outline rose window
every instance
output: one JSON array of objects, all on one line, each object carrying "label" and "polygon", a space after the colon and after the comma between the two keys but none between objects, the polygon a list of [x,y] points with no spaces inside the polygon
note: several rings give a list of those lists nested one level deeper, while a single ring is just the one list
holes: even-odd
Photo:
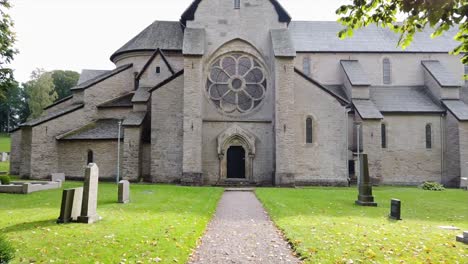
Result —
[{"label": "rose window", "polygon": [[220,109],[227,113],[246,113],[258,107],[266,95],[267,84],[264,69],[257,60],[248,55],[235,54],[225,56],[218,60],[211,66],[207,84],[207,91],[210,98],[215,104]]}]

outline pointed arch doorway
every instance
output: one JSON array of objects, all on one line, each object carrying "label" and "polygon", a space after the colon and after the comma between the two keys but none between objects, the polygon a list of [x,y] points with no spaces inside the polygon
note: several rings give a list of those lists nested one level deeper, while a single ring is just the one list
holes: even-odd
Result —
[{"label": "pointed arch doorway", "polygon": [[246,177],[245,171],[246,163],[246,157],[245,159],[246,153],[242,146],[230,146],[227,152],[227,178],[230,179],[245,179]]}]

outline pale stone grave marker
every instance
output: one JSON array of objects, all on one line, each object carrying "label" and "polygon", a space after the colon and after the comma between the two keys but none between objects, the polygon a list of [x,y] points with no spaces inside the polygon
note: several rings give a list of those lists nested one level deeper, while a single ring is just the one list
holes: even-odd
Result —
[{"label": "pale stone grave marker", "polygon": [[97,206],[98,186],[99,170],[97,165],[91,162],[86,168],[84,187],[83,194],[83,200],[82,204],[81,213],[78,218],[78,222],[83,223],[91,224],[96,222],[100,220],[100,216],[97,213]]},{"label": "pale stone grave marker", "polygon": [[52,173],[51,176],[51,181],[61,181],[62,183],[65,182],[65,174],[63,173]]},{"label": "pale stone grave marker", "polygon": [[123,180],[119,182],[118,189],[118,203],[122,203],[125,204],[130,202],[130,187],[129,189],[130,184],[129,181],[125,180]]},{"label": "pale stone grave marker", "polygon": [[77,221],[78,216],[80,215],[82,202],[83,191],[83,187],[72,189],[67,189],[63,191],[60,215],[56,223],[68,223],[73,221]]}]

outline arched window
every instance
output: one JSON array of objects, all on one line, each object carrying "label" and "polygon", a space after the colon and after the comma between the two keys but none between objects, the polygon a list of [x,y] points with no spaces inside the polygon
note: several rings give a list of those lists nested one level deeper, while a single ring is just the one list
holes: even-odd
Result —
[{"label": "arched window", "polygon": [[387,148],[387,129],[386,124],[381,124],[381,147],[385,149]]},{"label": "arched window", "polygon": [[311,144],[309,143],[313,143],[313,121],[311,117],[308,117],[306,120],[306,143]]},{"label": "arched window", "polygon": [[390,83],[391,85],[391,63],[389,58],[384,58],[383,61],[383,84],[389,85]]},{"label": "arched window", "polygon": [[234,8],[236,9],[240,9],[240,0],[234,0]]},{"label": "arched window", "polygon": [[87,164],[94,163],[94,155],[92,150],[88,150],[87,159]]},{"label": "arched window", "polygon": [[426,127],[426,132],[425,130],[426,138],[426,147],[427,149],[431,149],[432,147],[432,126],[431,124],[427,124]]}]

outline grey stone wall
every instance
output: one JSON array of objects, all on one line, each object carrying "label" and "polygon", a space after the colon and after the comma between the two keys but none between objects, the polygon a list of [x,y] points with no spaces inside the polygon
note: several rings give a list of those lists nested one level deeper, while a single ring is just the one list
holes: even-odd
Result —
[{"label": "grey stone wall", "polygon": [[29,178],[31,174],[31,156],[32,145],[31,147],[32,139],[32,129],[30,128],[22,128],[21,133],[21,145],[20,149],[21,153],[21,157],[20,176],[23,178]]},{"label": "grey stone wall", "polygon": [[20,169],[22,157],[21,145],[22,135],[22,130],[18,130],[10,134],[11,139],[10,170],[10,174],[13,175],[19,175],[20,173]]},{"label": "grey stone wall", "polygon": [[[345,112],[345,108],[333,97],[313,84],[304,79],[302,76],[295,74],[294,79],[295,102],[292,120],[294,121],[295,138],[294,147],[295,150],[293,156],[296,166],[295,170],[297,184],[301,184],[308,185],[312,184],[325,185],[347,185],[347,166],[348,166],[346,138],[348,133],[346,124],[348,116]],[[306,118],[311,117],[313,121],[313,144],[306,143]]]},{"label": "grey stone wall", "polygon": [[184,76],[180,76],[165,86],[153,92],[151,99],[152,103],[151,108],[151,176],[153,182],[161,182],[166,183],[171,182],[180,181],[182,173],[182,168],[183,122],[183,106]]},{"label": "grey stone wall", "polygon": [[142,127],[125,127],[124,130],[125,137],[123,147],[122,171],[122,175],[124,180],[134,181],[138,181],[140,177],[142,172],[141,161],[141,151]]},{"label": "grey stone wall", "polygon": [[[93,151],[94,161],[99,167],[99,180],[113,180],[116,178],[117,166],[117,141],[69,141],[58,143],[58,171],[65,174],[67,178],[78,179],[84,179],[85,169],[87,165],[88,152],[89,150]],[[123,154],[123,143],[121,143],[121,158]]]},{"label": "grey stone wall", "polygon": [[459,123],[457,119],[449,112],[448,112],[444,122],[446,136],[445,137],[444,165],[444,171],[442,179],[442,184],[450,186],[456,185],[459,181],[461,169],[460,164],[461,155],[460,148],[460,141],[462,138],[460,134]]},{"label": "grey stone wall", "polygon": [[[461,171],[461,175],[464,177],[468,177],[468,122],[464,121],[466,122],[460,122],[459,126],[460,146],[460,155]],[[457,187],[459,186],[455,186],[453,187]]]}]

